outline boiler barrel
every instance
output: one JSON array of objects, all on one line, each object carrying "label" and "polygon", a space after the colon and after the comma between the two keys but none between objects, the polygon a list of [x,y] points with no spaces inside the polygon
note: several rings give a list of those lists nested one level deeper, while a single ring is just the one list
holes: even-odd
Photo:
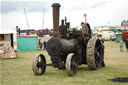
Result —
[{"label": "boiler barrel", "polygon": [[49,54],[50,55],[54,56],[61,55],[73,52],[76,50],[77,44],[77,40],[73,39],[68,40],[66,39],[58,38],[54,37],[50,39],[47,44],[47,51]]}]

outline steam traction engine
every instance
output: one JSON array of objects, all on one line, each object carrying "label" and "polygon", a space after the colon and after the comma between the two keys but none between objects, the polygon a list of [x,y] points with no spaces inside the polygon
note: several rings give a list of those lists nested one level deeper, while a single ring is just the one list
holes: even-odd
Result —
[{"label": "steam traction engine", "polygon": [[52,37],[47,43],[47,51],[51,58],[52,63],[50,64],[46,64],[46,60],[44,55],[43,54],[39,54],[35,56],[33,60],[32,69],[35,75],[42,75],[45,73],[46,67],[47,66],[51,66],[56,67],[60,69],[66,69],[68,75],[71,76],[75,75],[77,73],[78,69],[78,65],[85,64],[87,64],[89,69],[92,70],[96,70],[102,67],[103,67],[103,54],[102,46],[99,39],[98,40],[96,36],[91,37],[93,36],[92,35],[90,27],[88,23],[83,23],[82,28],[81,30],[72,30],[68,27],[70,27],[70,23],[67,23],[67,20],[65,16],[65,20],[62,20],[61,22],[61,26],[59,26],[59,12],[60,4],[56,3],[53,3],[52,8],[53,6],[53,25],[54,31],[51,33]]}]

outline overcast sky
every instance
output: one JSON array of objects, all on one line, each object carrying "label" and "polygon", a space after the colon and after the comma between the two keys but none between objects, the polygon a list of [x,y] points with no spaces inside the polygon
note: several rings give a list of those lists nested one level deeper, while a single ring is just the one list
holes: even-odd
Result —
[{"label": "overcast sky", "polygon": [[68,20],[71,24],[71,27],[78,26],[79,26],[81,22],[85,21],[84,16],[83,16],[86,12],[87,16],[87,20],[90,24],[92,28],[96,26],[115,25],[120,25],[121,21],[124,20],[128,20],[128,0],[1,0],[0,4],[1,12],[0,11],[1,18],[0,29],[15,29],[16,26],[18,26],[22,29],[27,29],[27,25],[26,18],[24,13],[24,9],[25,7],[26,11],[30,28],[31,29],[40,29],[42,28],[43,16],[43,8],[45,9],[44,18],[44,28],[48,28],[52,29],[53,28],[52,12],[52,6],[51,8],[52,3],[60,3],[61,6],[60,11],[60,19],[64,18],[66,15]]}]

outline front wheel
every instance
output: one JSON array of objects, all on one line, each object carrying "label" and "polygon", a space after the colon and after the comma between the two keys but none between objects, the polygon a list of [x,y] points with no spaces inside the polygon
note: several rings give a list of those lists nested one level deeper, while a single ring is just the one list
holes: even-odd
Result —
[{"label": "front wheel", "polygon": [[78,68],[78,63],[77,65],[76,60],[74,54],[75,53],[71,53],[69,54],[68,55],[66,61],[66,70],[68,75],[71,76],[75,76],[73,75],[77,74]]},{"label": "front wheel", "polygon": [[34,56],[32,64],[32,69],[35,75],[43,75],[45,73],[46,67],[46,60],[44,55],[42,54],[36,54],[38,55]]}]

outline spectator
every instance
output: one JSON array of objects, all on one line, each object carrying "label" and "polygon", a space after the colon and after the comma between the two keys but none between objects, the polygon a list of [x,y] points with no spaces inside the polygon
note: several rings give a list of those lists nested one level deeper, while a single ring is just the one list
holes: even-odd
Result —
[{"label": "spectator", "polygon": [[105,67],[104,58],[104,48],[105,50],[104,42],[105,41],[101,40],[102,47],[102,51],[103,59],[102,66]]},{"label": "spectator", "polygon": [[120,52],[123,52],[123,40],[121,38],[120,43]]},{"label": "spectator", "polygon": [[42,48],[43,43],[41,39],[40,41],[40,49],[42,49]]},{"label": "spectator", "polygon": [[43,44],[44,46],[44,50],[46,50],[47,41],[44,40]]},{"label": "spectator", "polygon": [[38,44],[40,49],[42,48],[41,39],[40,37],[38,40]]},{"label": "spectator", "polygon": [[125,43],[127,51],[128,51],[128,39],[124,41],[126,42]]}]

